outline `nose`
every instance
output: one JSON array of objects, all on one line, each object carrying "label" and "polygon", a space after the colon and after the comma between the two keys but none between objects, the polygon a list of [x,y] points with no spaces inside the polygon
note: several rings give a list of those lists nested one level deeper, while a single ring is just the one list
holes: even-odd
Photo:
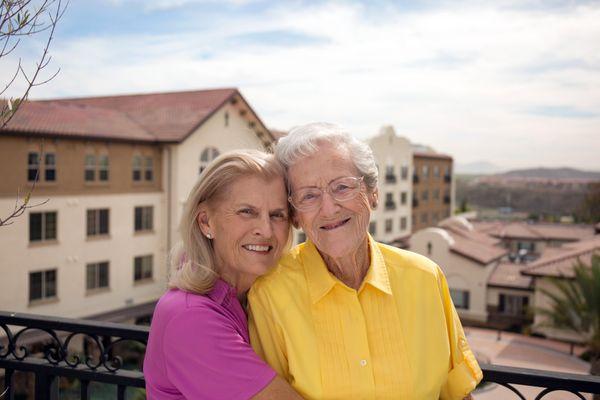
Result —
[{"label": "nose", "polygon": [[253,233],[257,236],[261,236],[265,238],[269,238],[272,237],[273,231],[272,223],[269,215],[265,215],[257,219],[257,222]]},{"label": "nose", "polygon": [[324,216],[328,216],[335,215],[338,211],[340,207],[338,203],[327,190],[323,194],[321,206],[321,212]]}]

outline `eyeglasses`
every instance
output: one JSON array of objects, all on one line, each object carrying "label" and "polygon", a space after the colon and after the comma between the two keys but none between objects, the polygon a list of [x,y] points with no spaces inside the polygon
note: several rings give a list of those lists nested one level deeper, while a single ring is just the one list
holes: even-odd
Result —
[{"label": "eyeglasses", "polygon": [[329,193],[334,200],[338,202],[344,202],[355,198],[360,191],[363,177],[341,177],[330,182],[324,190],[317,187],[305,188],[295,191],[288,199],[295,208],[300,211],[310,211],[316,209],[321,205],[325,191]]}]

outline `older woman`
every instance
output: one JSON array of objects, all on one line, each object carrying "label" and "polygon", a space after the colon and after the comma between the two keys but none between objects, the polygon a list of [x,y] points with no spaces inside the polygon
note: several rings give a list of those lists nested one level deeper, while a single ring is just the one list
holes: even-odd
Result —
[{"label": "older woman", "polygon": [[246,317],[243,306],[247,291],[257,276],[262,275],[274,265],[287,246],[290,230],[288,219],[288,207],[282,169],[272,156],[258,151],[238,151],[221,155],[208,166],[191,192],[184,210],[180,226],[183,244],[173,257],[176,269],[170,280],[170,290],[161,297],[155,309],[144,364],[148,399],[265,399],[300,398],[291,387],[255,354],[249,344]]},{"label": "older woman", "polygon": [[293,129],[276,147],[276,156],[287,169],[289,199],[294,208],[293,222],[304,230],[309,240],[283,257],[275,269],[255,283],[249,294],[251,343],[256,351],[306,399],[388,399],[461,399],[467,396],[482,378],[482,373],[467,343],[458,317],[451,301],[446,281],[440,268],[425,257],[376,242],[367,234],[371,209],[377,205],[377,168],[370,148],[334,125],[318,123]]}]

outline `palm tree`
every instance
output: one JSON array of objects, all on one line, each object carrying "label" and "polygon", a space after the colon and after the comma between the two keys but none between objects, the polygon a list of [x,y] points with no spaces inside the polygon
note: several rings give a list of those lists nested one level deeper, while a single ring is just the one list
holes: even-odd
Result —
[{"label": "palm tree", "polygon": [[[573,279],[565,278],[555,278],[551,280],[553,290],[541,289],[541,292],[549,298],[550,304],[548,308],[536,309],[547,318],[546,325],[574,332],[582,337],[591,355],[591,365],[590,374],[595,375],[600,375],[600,253],[592,254],[591,265],[578,262],[574,267],[574,275]],[[600,399],[600,395],[595,395],[593,399]]]}]

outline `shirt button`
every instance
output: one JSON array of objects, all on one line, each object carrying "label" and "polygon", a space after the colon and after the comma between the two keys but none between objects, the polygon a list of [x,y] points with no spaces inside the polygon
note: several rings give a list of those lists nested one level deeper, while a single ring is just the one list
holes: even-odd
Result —
[{"label": "shirt button", "polygon": [[367,365],[367,361],[366,359],[362,359],[361,361],[360,359],[360,365],[363,367]]}]

